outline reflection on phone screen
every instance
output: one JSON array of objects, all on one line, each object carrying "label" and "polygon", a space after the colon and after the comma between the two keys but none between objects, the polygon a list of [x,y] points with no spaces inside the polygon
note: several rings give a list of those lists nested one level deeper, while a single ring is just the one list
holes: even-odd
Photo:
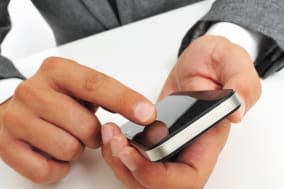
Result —
[{"label": "reflection on phone screen", "polygon": [[164,141],[169,137],[177,133],[188,126],[194,121],[202,116],[212,109],[232,94],[232,90],[218,90],[216,91],[206,91],[179,93],[169,96],[162,100],[156,104],[157,112],[157,117],[156,121],[151,124],[146,126],[142,126],[134,123],[133,122],[129,122],[122,126],[122,132],[133,142],[141,147],[145,149],[150,149],[158,145]]},{"label": "reflection on phone screen", "polygon": [[145,127],[143,131],[139,133],[134,136],[133,140],[145,146],[151,146],[156,144],[169,135],[169,131],[168,127],[162,122],[157,120],[156,121],[149,125]]}]

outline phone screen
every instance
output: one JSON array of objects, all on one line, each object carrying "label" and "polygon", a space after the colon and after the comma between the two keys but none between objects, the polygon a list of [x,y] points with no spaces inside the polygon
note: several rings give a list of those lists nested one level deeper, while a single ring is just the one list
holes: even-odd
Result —
[{"label": "phone screen", "polygon": [[222,102],[234,94],[234,90],[226,90],[203,91],[193,92],[186,92],[176,93],[169,96],[160,101],[156,104],[157,112],[157,118],[154,122],[149,125],[145,126],[136,124],[132,122],[125,123],[122,127],[122,132],[127,136],[129,140],[143,149],[148,150],[155,147],[163,142],[183,129],[189,126],[190,128],[190,124],[196,120],[201,117]]}]

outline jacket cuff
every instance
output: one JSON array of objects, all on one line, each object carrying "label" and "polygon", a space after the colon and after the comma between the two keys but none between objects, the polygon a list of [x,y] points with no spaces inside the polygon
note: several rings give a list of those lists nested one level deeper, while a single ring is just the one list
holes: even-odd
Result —
[{"label": "jacket cuff", "polygon": [[241,26],[249,30],[263,34],[263,39],[260,45],[260,51],[255,62],[255,67],[260,77],[265,78],[275,72],[281,70],[284,66],[284,36],[282,35],[284,32],[284,27],[281,16],[284,8],[284,2],[275,2],[275,5],[270,2],[266,2],[266,0],[259,0],[256,6],[255,2],[244,0],[227,0],[219,0],[214,3],[210,11],[188,31],[183,40],[179,51],[179,55],[183,52],[186,47],[195,39],[205,34],[212,24],[219,22],[230,22]]},{"label": "jacket cuff", "polygon": [[22,79],[22,80],[26,79],[25,76],[22,75],[13,64],[8,58],[1,56],[0,57],[0,80],[2,79],[15,78]]}]

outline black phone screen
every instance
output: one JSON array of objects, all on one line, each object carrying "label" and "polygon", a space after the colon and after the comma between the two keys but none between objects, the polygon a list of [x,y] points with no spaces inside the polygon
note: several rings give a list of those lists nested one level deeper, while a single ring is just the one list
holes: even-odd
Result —
[{"label": "black phone screen", "polygon": [[163,142],[183,129],[189,126],[193,122],[205,114],[228,98],[234,94],[233,90],[225,89],[227,90],[198,91],[196,92],[185,92],[175,93],[167,97],[160,101],[156,104],[157,112],[157,118],[154,122],[149,125],[145,126],[136,124],[132,122],[128,122],[121,127],[123,134],[127,136],[129,140],[143,149],[148,150],[155,147]]}]

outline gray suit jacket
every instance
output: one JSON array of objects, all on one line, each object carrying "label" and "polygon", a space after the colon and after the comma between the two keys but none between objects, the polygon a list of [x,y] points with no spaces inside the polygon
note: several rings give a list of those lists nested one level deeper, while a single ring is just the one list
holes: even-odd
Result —
[{"label": "gray suit jacket", "polygon": [[[58,45],[97,33],[107,30],[157,14],[200,1],[201,0],[116,0],[118,13],[118,18],[107,0],[32,0],[35,6],[46,20],[52,29]],[[185,37],[181,46],[180,53],[195,38],[205,33],[208,28],[212,24],[219,21],[226,21],[235,23],[247,28],[261,33],[267,38],[263,48],[266,53],[261,53],[257,61],[257,65],[261,65],[268,64],[270,68],[277,63],[278,67],[283,62],[284,36],[284,22],[282,21],[284,17],[284,0],[217,0],[210,12],[195,25],[188,33]],[[7,7],[11,0],[0,0],[0,43],[1,43],[11,27]],[[15,77],[24,78],[15,68],[11,62],[6,58],[0,55],[0,79]]]}]

